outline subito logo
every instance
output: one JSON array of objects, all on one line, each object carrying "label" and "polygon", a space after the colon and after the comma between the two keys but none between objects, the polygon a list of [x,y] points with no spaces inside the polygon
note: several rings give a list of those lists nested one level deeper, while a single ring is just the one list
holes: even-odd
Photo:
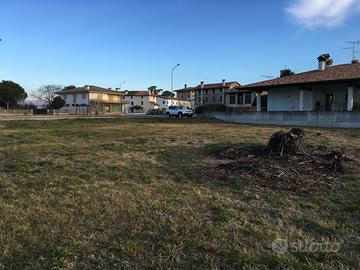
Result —
[{"label": "subito logo", "polygon": [[284,239],[279,238],[274,241],[273,241],[272,245],[272,249],[275,253],[279,255],[283,255],[287,252],[289,247],[288,245],[288,241]]}]

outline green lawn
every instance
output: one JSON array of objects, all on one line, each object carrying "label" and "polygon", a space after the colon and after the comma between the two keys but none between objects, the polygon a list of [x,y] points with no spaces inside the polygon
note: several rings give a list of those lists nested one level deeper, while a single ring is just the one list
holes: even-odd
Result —
[{"label": "green lawn", "polygon": [[[236,125],[207,120],[191,119],[95,119],[83,120],[0,122],[0,269],[31,269],[204,268],[287,269],[360,269],[360,177],[356,175],[345,176],[331,186],[318,187],[306,193],[289,193],[285,191],[271,189],[246,181],[239,176],[228,181],[216,180],[209,176],[203,161],[209,156],[209,149],[231,143],[266,143],[269,136],[281,128],[258,126]],[[360,130],[339,130],[321,129],[321,136],[315,135],[320,129],[308,129],[309,142],[315,145],[326,144],[345,150],[354,155],[360,150]],[[286,239],[289,243],[304,242],[340,242],[340,252],[302,252],[290,250],[281,256],[272,250],[272,242],[278,238]]]}]

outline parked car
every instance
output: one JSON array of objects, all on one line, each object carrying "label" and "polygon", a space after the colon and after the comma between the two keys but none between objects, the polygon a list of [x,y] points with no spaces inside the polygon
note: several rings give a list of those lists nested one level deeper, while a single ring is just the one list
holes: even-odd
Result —
[{"label": "parked car", "polygon": [[179,106],[169,106],[166,110],[166,116],[170,118],[171,116],[175,116],[181,118],[185,116],[189,117],[193,117],[194,113],[195,112],[191,109],[187,107]]}]

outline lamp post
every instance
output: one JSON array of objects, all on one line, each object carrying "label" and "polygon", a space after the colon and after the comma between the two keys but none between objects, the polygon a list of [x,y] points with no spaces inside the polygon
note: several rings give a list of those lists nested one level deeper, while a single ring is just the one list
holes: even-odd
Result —
[{"label": "lamp post", "polygon": [[173,92],[174,88],[174,71],[178,66],[179,68],[180,64],[178,64],[172,68],[171,73],[171,92]]},{"label": "lamp post", "polygon": [[122,81],[124,82],[121,82],[119,86],[121,92],[122,88],[122,85],[126,83],[126,81]]}]

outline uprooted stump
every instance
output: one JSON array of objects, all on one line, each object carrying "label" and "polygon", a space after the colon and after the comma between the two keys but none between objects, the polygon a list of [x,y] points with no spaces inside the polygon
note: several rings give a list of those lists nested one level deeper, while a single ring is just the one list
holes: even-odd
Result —
[{"label": "uprooted stump", "polygon": [[277,132],[272,135],[268,143],[268,148],[269,146],[270,153],[276,153],[283,157],[284,154],[288,155],[292,154],[293,155],[297,153],[298,151],[302,151],[304,150],[306,145],[305,141],[305,137],[306,135],[305,131],[299,128],[293,128],[288,132],[286,133],[282,131]]}]

